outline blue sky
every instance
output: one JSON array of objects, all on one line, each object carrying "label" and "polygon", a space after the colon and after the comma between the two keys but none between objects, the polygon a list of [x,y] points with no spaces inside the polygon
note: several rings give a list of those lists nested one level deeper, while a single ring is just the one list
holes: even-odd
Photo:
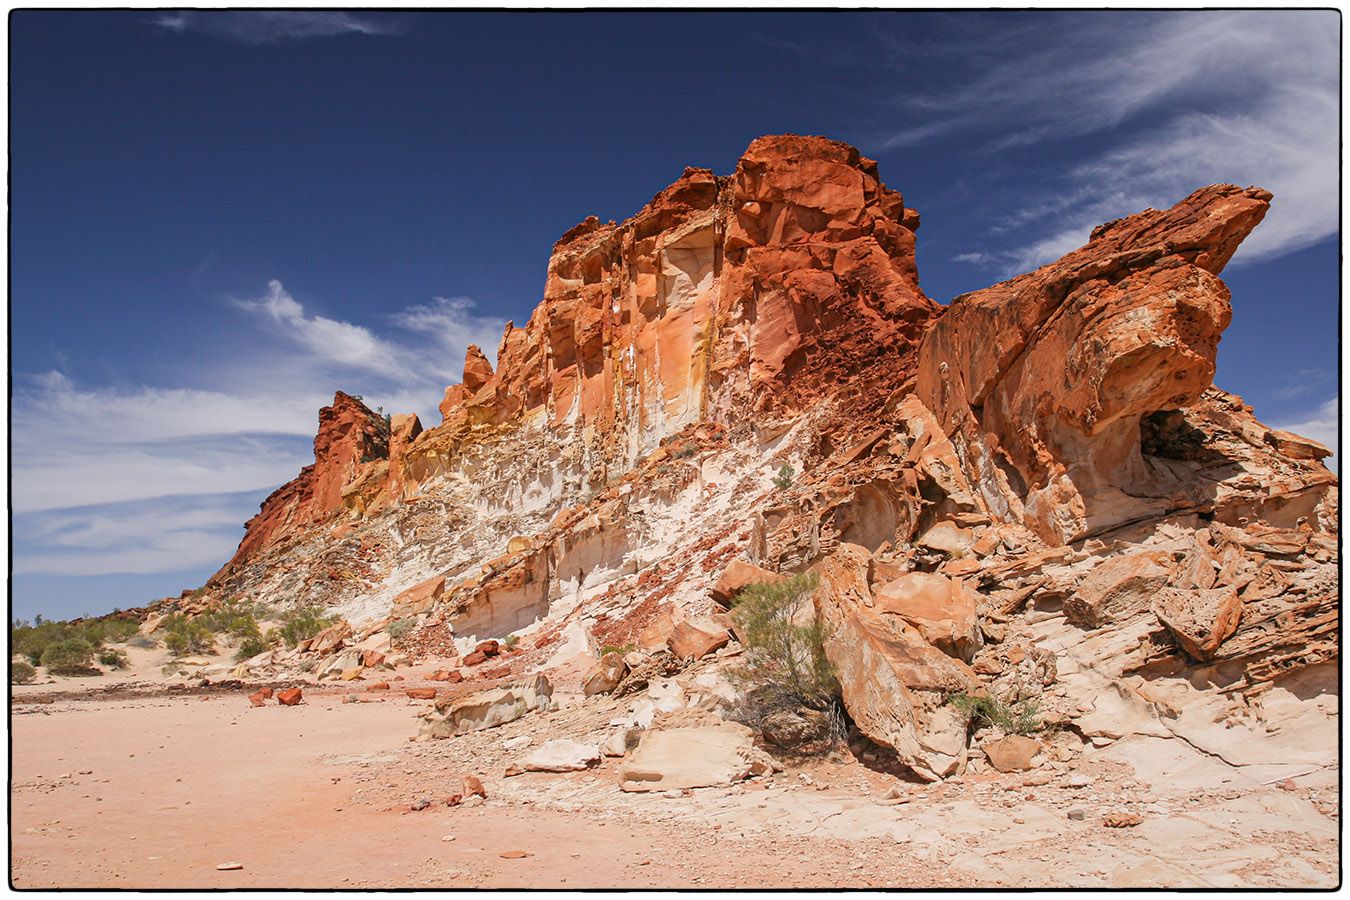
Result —
[{"label": "blue sky", "polygon": [[1338,379],[1339,15],[1333,12],[1029,13],[172,13],[149,11],[14,12],[10,19],[12,441],[15,615],[69,615],[131,606],[199,584],[229,556],[261,499],[310,460],[317,411],[339,388],[434,424],[441,389],[458,378],[466,343],[493,352],[506,319],[524,320],[541,295],[550,244],[588,214],[622,220],[692,164],[727,173],[753,137],[776,132],[823,134],[856,144],[922,215],[918,254],[923,287],[940,303],[1053,259],[1084,242],[1092,226],[1148,206],[1167,206],[1206,183],[1260,184],[1276,194],[1272,211],[1227,270],[1236,316],[1220,347],[1218,385],[1242,395],[1263,419],[1335,444]]}]

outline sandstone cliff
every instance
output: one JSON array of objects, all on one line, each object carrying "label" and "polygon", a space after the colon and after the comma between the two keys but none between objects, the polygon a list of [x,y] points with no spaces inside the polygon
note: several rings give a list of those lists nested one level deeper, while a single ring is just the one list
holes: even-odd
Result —
[{"label": "sandstone cliff", "polygon": [[387,423],[343,393],[321,413],[314,464],[263,502],[233,559],[210,581],[200,605],[228,596],[332,608],[356,625],[356,640],[403,619],[395,650],[465,658],[482,639],[517,635],[525,650],[487,678],[543,669],[580,681],[606,645],[653,649],[706,634],[717,613],[713,585],[737,566],[821,575],[816,614],[831,624],[845,702],[857,728],[926,778],[958,772],[968,756],[943,699],[955,690],[1031,693],[1086,739],[1161,729],[1221,754],[1237,752],[1214,732],[1213,709],[1249,708],[1276,685],[1335,667],[1338,612],[1337,485],[1319,444],[1261,426],[1241,400],[1212,386],[1218,343],[1233,313],[1219,271],[1269,207],[1267,191],[1223,185],[1202,188],[1167,211],[1150,210],[1098,227],[1085,246],[1036,271],[938,306],[920,290],[914,253],[919,217],[854,148],[821,138],[782,136],[755,140],[729,177],[691,168],[625,223],[581,222],[554,246],[542,300],[525,326],[507,325],[493,367],[478,347],[468,349],[462,383],[448,387],[435,428],[399,415]]}]

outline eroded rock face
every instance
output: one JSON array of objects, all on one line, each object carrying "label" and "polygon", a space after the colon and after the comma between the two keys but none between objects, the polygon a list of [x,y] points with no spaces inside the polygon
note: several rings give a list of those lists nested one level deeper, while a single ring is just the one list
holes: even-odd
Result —
[{"label": "eroded rock face", "polygon": [[338,391],[332,405],[319,410],[319,429],[314,442],[315,463],[304,468],[296,479],[284,485],[264,500],[259,513],[245,525],[246,532],[234,557],[213,580],[275,543],[297,534],[314,525],[331,521],[343,508],[343,491],[357,476],[364,464],[387,460],[389,453],[389,433],[387,424],[355,397]]},{"label": "eroded rock face", "polygon": [[968,478],[994,513],[1022,518],[1046,541],[1069,542],[1140,516],[1167,510],[1166,497],[1137,501],[1158,480],[1140,451],[1140,421],[1145,415],[1194,405],[1212,382],[1219,336],[1232,318],[1228,292],[1217,275],[1243,238],[1259,223],[1269,206],[1269,192],[1218,184],[1197,191],[1167,211],[1150,210],[1098,227],[1086,246],[1037,271],[957,299],[924,339],[916,391],[958,446]]}]

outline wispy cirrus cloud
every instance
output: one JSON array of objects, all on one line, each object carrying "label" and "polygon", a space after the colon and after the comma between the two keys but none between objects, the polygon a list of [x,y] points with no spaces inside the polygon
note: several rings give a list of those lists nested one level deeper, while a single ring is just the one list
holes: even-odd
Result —
[{"label": "wispy cirrus cloud", "polygon": [[505,320],[479,314],[468,298],[439,299],[410,306],[375,323],[356,323],[314,312],[290,294],[280,281],[271,281],[262,295],[225,305],[236,317],[225,326],[251,331],[249,354],[203,351],[180,374],[181,384],[119,386],[83,384],[62,371],[16,377],[13,399],[14,428],[11,448],[17,572],[32,575],[94,575],[121,572],[180,571],[227,560],[241,534],[242,525],[265,495],[310,462],[318,409],[339,389],[363,395],[369,405],[400,412],[416,411],[429,426],[440,420],[435,409],[446,384],[458,380],[467,344],[476,343],[493,356]]},{"label": "wispy cirrus cloud", "polygon": [[396,35],[403,31],[402,20],[386,17],[375,17],[339,11],[265,11],[196,10],[167,12],[153,18],[154,25],[179,33],[198,33],[248,44],[258,45],[305,39],[346,35]]},{"label": "wispy cirrus cloud", "polygon": [[[965,73],[948,75],[944,84],[903,97],[898,105],[908,125],[875,138],[882,149],[936,141],[958,142],[985,165],[967,167],[996,188],[985,206],[986,234],[971,230],[983,253],[961,252],[959,259],[1006,276],[1043,264],[1084,243],[1095,224],[1149,207],[1168,207],[1201,185],[1219,182],[1262,185],[1276,196],[1265,222],[1242,247],[1235,261],[1255,261],[1294,251],[1335,234],[1338,226],[1339,143],[1339,21],[1333,11],[1235,11],[1178,13],[1121,13],[1024,17],[1020,26],[967,34]],[[900,43],[892,48],[910,67],[922,66],[927,49]],[[1054,193],[1051,201],[1037,200],[1017,182],[1030,180],[1038,196]]]}]

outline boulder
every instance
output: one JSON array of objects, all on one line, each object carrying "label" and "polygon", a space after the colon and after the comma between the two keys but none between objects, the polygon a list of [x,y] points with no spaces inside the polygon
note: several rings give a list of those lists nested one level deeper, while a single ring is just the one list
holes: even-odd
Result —
[{"label": "boulder", "polygon": [[963,586],[960,581],[936,573],[910,572],[881,586],[874,594],[874,608],[885,615],[894,615],[916,628],[926,641],[951,656],[970,662],[982,644],[977,608],[978,596]]},{"label": "boulder", "polygon": [[361,663],[364,668],[375,668],[383,664],[385,660],[385,654],[374,650],[363,650],[361,656]]},{"label": "boulder", "polygon": [[962,556],[969,552],[976,539],[971,529],[963,528],[950,521],[942,521],[933,525],[914,542],[919,546],[953,556]]},{"label": "boulder", "polygon": [[604,756],[611,757],[623,757],[639,743],[642,731],[635,727],[625,727],[620,730],[614,732],[601,744],[601,751]]},{"label": "boulder", "polygon": [[381,681],[372,684],[367,687],[367,692],[372,692],[387,691],[391,689],[389,682]]},{"label": "boulder", "polygon": [[767,715],[759,723],[759,731],[766,743],[788,750],[799,751],[827,740],[831,733],[831,719],[827,713],[809,708],[790,710],[777,710]]},{"label": "boulder", "polygon": [[302,688],[291,688],[281,690],[276,693],[276,698],[281,705],[288,706],[294,706],[299,704],[303,697]]},{"label": "boulder", "polygon": [[1122,620],[1148,608],[1158,592],[1167,584],[1172,572],[1171,558],[1166,553],[1159,551],[1140,551],[1106,559],[1094,567],[1064,602],[1065,615],[1070,622],[1091,628]]},{"label": "boulder", "polygon": [[730,641],[730,636],[726,628],[710,620],[704,619],[686,619],[676,623],[668,641],[668,645],[673,655],[678,659],[699,659],[726,645]]},{"label": "boulder", "polygon": [[586,696],[610,692],[619,684],[627,670],[627,666],[622,655],[612,651],[603,655],[597,665],[587,677],[583,684],[583,691]]},{"label": "boulder", "polygon": [[1165,588],[1158,593],[1152,606],[1154,613],[1192,659],[1203,662],[1212,658],[1222,643],[1236,631],[1242,617],[1243,603],[1236,590],[1230,586],[1205,590],[1183,590],[1175,588]]},{"label": "boulder", "polygon": [[758,774],[767,774],[773,771],[772,759],[754,747],[753,734],[746,726],[732,722],[645,732],[629,760],[619,770],[621,790],[632,792],[677,790],[730,784]]},{"label": "boulder", "polygon": [[981,747],[993,768],[1003,773],[1033,769],[1033,760],[1040,751],[1042,746],[1035,740],[1021,735],[1009,735],[998,739],[985,742]]},{"label": "boulder", "polygon": [[546,676],[540,674],[526,681],[503,687],[479,692],[424,713],[418,736],[423,739],[442,739],[469,732],[498,726],[517,719],[531,711],[548,709],[551,705],[552,685]]},{"label": "boulder", "polygon": [[599,763],[601,758],[601,750],[596,744],[565,739],[555,739],[546,742],[533,751],[519,763],[526,771],[555,772],[580,771]]},{"label": "boulder", "polygon": [[261,690],[250,695],[248,699],[253,707],[261,707],[265,705],[265,701],[269,698],[270,694],[264,694]]},{"label": "boulder", "polygon": [[733,559],[727,566],[712,588],[710,593],[712,598],[725,606],[730,604],[736,595],[750,585],[760,583],[774,583],[784,580],[789,576],[767,570],[741,559]]},{"label": "boulder", "polygon": [[832,554],[813,567],[821,579],[814,596],[817,614],[828,627],[825,652],[835,668],[845,706],[858,729],[871,740],[894,750],[901,762],[929,781],[940,777],[929,766],[917,732],[915,691],[922,691],[936,698],[947,693],[972,690],[979,680],[965,663],[946,655],[923,640],[913,628],[895,629],[873,608],[867,578],[870,554],[864,547],[842,542]]},{"label": "boulder", "polygon": [[437,689],[433,687],[421,687],[405,689],[405,695],[411,699],[418,700],[433,700],[437,695]]},{"label": "boulder", "polygon": [[310,640],[308,650],[314,653],[325,654],[342,648],[347,640],[352,637],[353,631],[351,625],[345,620],[341,620],[321,631]]},{"label": "boulder", "polygon": [[485,799],[487,798],[487,793],[485,787],[480,779],[476,776],[467,774],[462,777],[462,796],[476,796]]},{"label": "boulder", "polygon": [[395,596],[391,602],[392,607],[391,612],[394,618],[403,618],[420,614],[429,611],[443,595],[445,590],[445,576],[441,575],[431,578],[405,590]]}]

